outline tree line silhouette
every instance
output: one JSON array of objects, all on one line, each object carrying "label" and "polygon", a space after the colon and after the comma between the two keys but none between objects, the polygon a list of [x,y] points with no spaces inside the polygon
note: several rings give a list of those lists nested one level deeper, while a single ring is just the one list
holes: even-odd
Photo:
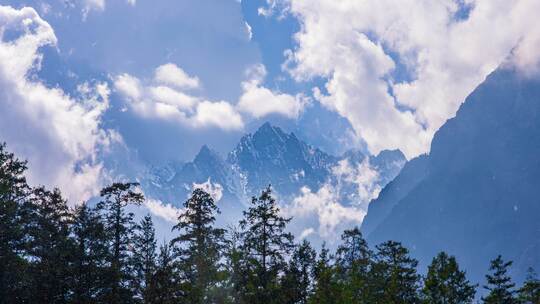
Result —
[{"label": "tree line silhouette", "polygon": [[[442,252],[435,256],[424,277],[417,272],[417,262],[399,242],[387,241],[370,249],[358,228],[344,231],[337,249],[333,255],[324,245],[318,254],[306,239],[296,244],[293,235],[286,230],[290,219],[281,215],[270,188],[264,189],[259,197],[254,197],[237,226],[223,229],[215,225],[218,209],[211,195],[200,189],[194,190],[173,228],[174,236],[170,242],[158,245],[152,220],[149,214],[137,223],[133,214],[127,211],[129,205],[141,205],[145,199],[135,183],[115,183],[101,190],[99,204],[83,204],[70,208],[58,189],[49,191],[43,187],[31,188],[25,180],[26,163],[7,151],[5,144],[0,146],[0,303],[190,303],[244,303],[248,304],[291,303],[382,303],[386,304],[420,303],[453,304],[474,302],[478,286],[469,282],[454,257]],[[499,256],[493,260],[486,278],[484,303],[540,303],[540,282],[532,271],[522,286],[518,289],[507,272],[511,264]]]}]

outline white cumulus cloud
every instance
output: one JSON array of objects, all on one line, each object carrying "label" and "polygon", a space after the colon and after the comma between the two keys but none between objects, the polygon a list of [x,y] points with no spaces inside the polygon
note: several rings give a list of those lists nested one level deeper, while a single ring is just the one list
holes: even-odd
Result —
[{"label": "white cumulus cloud", "polygon": [[199,183],[193,183],[192,188],[195,189],[201,189],[210,194],[216,203],[220,201],[223,196],[223,186],[218,183],[212,183],[210,179],[209,178],[206,182],[198,184]]},{"label": "white cumulus cloud", "polygon": [[[361,223],[366,213],[356,206],[345,206],[340,203],[340,197],[336,190],[330,184],[326,184],[317,191],[313,193],[311,189],[304,187],[301,190],[301,195],[295,198],[290,205],[283,207],[283,213],[287,216],[291,216],[296,219],[314,218],[318,225],[317,232],[321,238],[331,241],[336,238],[337,234],[343,229],[350,226]],[[303,231],[304,237],[312,233],[312,231]]]},{"label": "white cumulus cloud", "polygon": [[360,164],[355,165],[350,163],[348,159],[341,160],[336,166],[332,168],[332,172],[337,181],[337,188],[341,195],[341,186],[344,184],[352,185],[354,189],[353,197],[352,199],[367,212],[367,206],[371,200],[376,199],[381,190],[379,172],[374,168],[371,165],[367,156]]},{"label": "white cumulus cloud", "polygon": [[345,229],[361,224],[366,213],[369,204],[372,199],[376,198],[381,190],[380,182],[381,178],[379,172],[371,166],[368,156],[362,162],[354,163],[345,158],[332,168],[332,176],[328,182],[322,185],[318,190],[314,191],[306,187],[302,187],[300,195],[293,199],[292,203],[283,207],[284,215],[293,217],[297,221],[313,226],[305,229],[299,234],[299,238],[304,238],[316,232],[324,240],[333,243],[339,233]]},{"label": "white cumulus cloud", "polygon": [[[0,140],[7,142],[10,150],[29,161],[28,177],[31,184],[43,184],[50,187],[59,187],[70,201],[79,201],[87,199],[97,193],[105,172],[97,156],[108,149],[112,142],[119,140],[118,134],[102,129],[101,124],[101,116],[108,107],[109,90],[107,84],[103,83],[90,84],[86,83],[79,85],[76,98],[67,94],[59,88],[47,86],[36,77],[43,56],[40,52],[41,47],[56,45],[57,40],[53,28],[37,14],[33,8],[14,9],[8,6],[0,6]],[[17,33],[15,37],[5,38],[6,31]]]},{"label": "white cumulus cloud", "polygon": [[229,103],[225,101],[213,102],[207,101],[203,101],[197,105],[196,113],[193,119],[194,124],[201,127],[209,125],[216,126],[225,130],[237,130],[243,128],[243,121],[241,116],[237,113],[235,108]]},{"label": "white cumulus cloud", "polygon": [[286,117],[293,118],[297,118],[307,102],[307,98],[300,94],[294,96],[287,94],[275,92],[263,86],[262,83],[266,74],[266,69],[262,64],[258,64],[247,70],[248,80],[242,83],[243,92],[236,107],[242,112],[247,113],[256,118],[260,118],[273,113],[279,114]]},{"label": "white cumulus cloud", "polygon": [[150,90],[151,95],[156,101],[178,107],[181,110],[189,110],[193,108],[198,102],[197,98],[175,90],[170,88],[166,86],[159,86],[155,87],[151,87]]},{"label": "white cumulus cloud", "polygon": [[439,1],[419,0],[345,0],[337,2],[333,0],[267,0],[268,6],[260,11],[266,16],[279,8],[299,19],[301,30],[295,34],[296,47],[288,52],[284,67],[298,82],[322,76],[326,81],[325,86],[314,91],[320,102],[349,120],[360,138],[365,140],[370,151],[375,154],[382,150],[399,148],[409,157],[428,151],[433,134],[446,120],[454,115],[466,96],[496,68],[509,59],[524,71],[538,71],[540,36],[540,20],[536,17],[540,9],[540,2],[536,0],[511,1],[503,0],[445,0]]},{"label": "white cumulus cloud", "polygon": [[146,82],[126,73],[115,76],[113,80],[116,91],[121,94],[129,107],[137,114],[142,117],[173,121],[194,128],[216,127],[225,130],[237,130],[242,129],[244,125],[242,117],[237,111],[234,106],[225,101],[209,101],[203,98],[195,96],[182,89],[193,89],[201,86],[198,78],[189,76],[180,68],[173,64],[169,63],[156,68],[154,80]]},{"label": "white cumulus cloud", "polygon": [[168,63],[160,66],[155,70],[155,81],[162,84],[168,85],[175,86],[181,89],[192,89],[200,87],[200,82],[197,77],[193,77],[189,75],[182,69],[176,65],[172,63]]},{"label": "white cumulus cloud", "polygon": [[136,100],[140,99],[142,96],[140,81],[136,78],[128,74],[122,74],[117,76],[114,83],[117,90],[127,97]]},{"label": "white cumulus cloud", "polygon": [[171,223],[177,223],[179,215],[183,212],[183,209],[175,207],[170,204],[165,204],[158,200],[147,198],[145,201],[145,206],[152,214],[161,218]]}]

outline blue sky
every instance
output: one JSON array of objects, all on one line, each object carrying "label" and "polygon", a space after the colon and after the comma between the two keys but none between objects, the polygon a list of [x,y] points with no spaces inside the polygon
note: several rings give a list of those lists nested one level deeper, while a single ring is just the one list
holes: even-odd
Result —
[{"label": "blue sky", "polygon": [[[156,67],[168,63],[173,63],[189,74],[198,77],[203,85],[195,94],[211,100],[226,100],[232,103],[236,102],[242,93],[241,83],[246,79],[245,71],[253,65],[262,64],[268,73],[262,84],[273,90],[295,94],[309,90],[311,84],[292,81],[288,74],[282,71],[281,65],[284,61],[284,51],[293,47],[293,35],[299,28],[298,22],[291,16],[278,19],[260,15],[257,10],[266,5],[265,1],[184,1],[139,1],[132,5],[126,1],[106,1],[104,7],[85,8],[85,4],[80,2],[46,1],[14,1],[9,4],[16,8],[27,6],[33,7],[53,28],[58,41],[55,46],[48,46],[42,49],[43,59],[42,66],[37,75],[51,87],[58,86],[67,92],[75,93],[77,85],[85,81],[110,81],[116,74],[127,73],[141,79],[151,78]],[[340,120],[339,116],[316,105],[309,106],[298,120],[272,114],[259,118],[248,118],[244,129],[223,131],[218,128],[202,128],[194,130],[173,122],[156,119],[142,119],[129,111],[123,112],[122,98],[112,91],[110,108],[104,113],[102,121],[104,127],[119,131],[127,145],[146,161],[152,163],[161,163],[171,160],[189,160],[205,142],[223,153],[228,152],[241,136],[259,126],[263,121],[270,120],[289,130],[302,134],[308,140],[332,153],[340,153],[353,146],[337,148],[332,141],[312,136],[304,125],[312,129],[316,126],[311,119],[303,123],[302,117],[325,117],[329,120]],[[341,118],[341,126],[348,126],[347,120]],[[322,130],[309,130],[315,135]],[[247,28],[248,23],[251,28],[251,35]]]},{"label": "blue sky", "polygon": [[409,159],[428,152],[433,135],[444,122],[453,116],[467,95],[490,73],[502,64],[513,65],[527,75],[536,75],[539,66],[540,26],[534,13],[540,10],[539,1],[467,0],[421,1],[373,0],[367,1],[299,0],[5,0],[0,2],[0,140],[8,142],[13,151],[30,161],[30,180],[35,183],[61,187],[72,200],[82,200],[95,194],[101,184],[116,177],[118,166],[130,167],[129,163],[152,164],[190,160],[204,143],[223,153],[229,152],[242,135],[269,120],[328,152],[338,155],[353,147],[374,155],[385,149],[401,149]]}]

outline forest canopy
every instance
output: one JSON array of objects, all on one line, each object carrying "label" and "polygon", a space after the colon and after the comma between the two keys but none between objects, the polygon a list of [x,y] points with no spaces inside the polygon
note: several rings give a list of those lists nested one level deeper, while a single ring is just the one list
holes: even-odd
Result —
[{"label": "forest canopy", "polygon": [[[400,242],[388,241],[370,248],[357,227],[344,231],[337,249],[333,254],[324,246],[318,251],[306,240],[296,241],[286,226],[293,219],[282,217],[270,186],[254,197],[237,226],[224,229],[215,224],[220,212],[211,195],[197,188],[183,204],[184,208],[172,230],[174,235],[170,242],[157,243],[152,217],[148,215],[138,220],[128,210],[128,205],[140,205],[146,200],[137,183],[117,182],[103,188],[97,204],[84,203],[71,208],[58,189],[30,186],[25,179],[27,164],[8,151],[4,143],[0,148],[0,303],[251,303],[448,303],[472,303],[478,298],[479,286],[468,281],[465,271],[460,268],[455,257],[443,252],[434,257],[424,276],[417,272],[417,262]],[[522,287],[517,287],[507,272],[513,264],[497,255],[487,272],[481,299],[482,303],[540,303],[540,282],[532,269]]]}]

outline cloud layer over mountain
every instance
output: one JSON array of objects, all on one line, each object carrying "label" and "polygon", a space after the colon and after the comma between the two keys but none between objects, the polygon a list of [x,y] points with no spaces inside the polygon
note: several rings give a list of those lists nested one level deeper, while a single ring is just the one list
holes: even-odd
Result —
[{"label": "cloud layer over mountain", "polygon": [[296,17],[302,29],[294,35],[295,47],[287,53],[288,59],[284,67],[297,81],[304,81],[319,77],[326,79],[324,87],[315,89],[315,95],[320,102],[348,119],[360,137],[365,140],[372,154],[387,148],[400,148],[409,158],[427,151],[433,134],[448,118],[452,117],[467,95],[491,72],[508,59],[527,73],[537,71],[539,65],[540,23],[536,13],[540,10],[540,2],[533,0],[516,1],[494,0],[395,1],[391,0],[358,1],[354,0],[337,1],[329,0],[304,1],[298,0],[267,0],[268,7],[261,11],[265,15],[289,13]]}]

